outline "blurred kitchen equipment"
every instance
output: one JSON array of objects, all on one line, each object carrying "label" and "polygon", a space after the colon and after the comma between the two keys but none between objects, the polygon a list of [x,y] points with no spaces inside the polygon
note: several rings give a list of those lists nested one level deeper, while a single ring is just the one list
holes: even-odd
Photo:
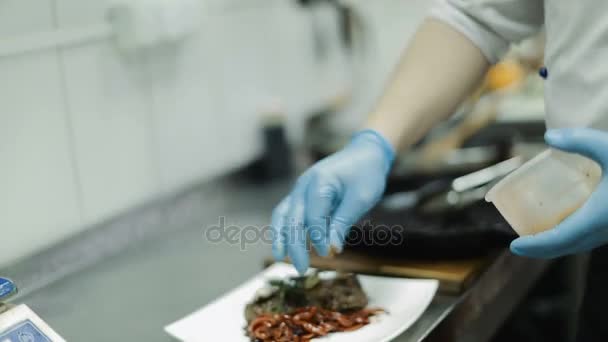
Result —
[{"label": "blurred kitchen equipment", "polygon": [[261,137],[263,140],[263,148],[262,155],[247,166],[241,171],[248,179],[257,183],[261,183],[283,179],[290,177],[293,171],[294,166],[292,151],[289,145],[286,132],[286,122],[287,116],[281,104],[277,101],[273,101],[265,106],[260,112],[261,128]]},{"label": "blurred kitchen equipment", "polygon": [[[399,156],[392,171],[391,178],[407,178],[414,174],[453,174],[471,172],[492,164],[500,159],[500,150],[494,145],[487,145],[467,147],[463,147],[466,140],[493,122],[496,115],[496,110],[499,99],[495,98],[487,101],[476,110],[452,126],[437,134],[433,135],[431,140],[419,148],[415,148]],[[325,117],[329,114],[324,112],[325,116],[316,116],[308,124],[306,144],[313,155],[313,159],[320,159],[340,149],[346,140],[342,137],[335,137],[327,127]]]},{"label": "blurred kitchen equipment", "polygon": [[262,159],[263,159],[265,174],[269,179],[278,179],[287,177],[291,175],[293,167],[291,150],[286,135],[286,114],[279,108],[273,108],[265,111],[262,118],[263,124],[264,153]]},{"label": "blurred kitchen equipment", "polygon": [[388,195],[378,204],[387,210],[406,210],[411,209],[417,206],[421,203],[430,198],[446,191],[450,189],[452,182],[446,179],[442,179],[438,180],[432,181],[415,190],[395,193]]},{"label": "blurred kitchen equipment", "polygon": [[347,239],[347,246],[356,250],[380,256],[393,258],[406,257],[411,259],[466,258],[482,256],[498,248],[507,246],[516,235],[508,224],[492,206],[483,201],[486,192],[500,179],[522,165],[525,159],[521,157],[515,157],[466,175],[454,178],[441,178],[429,181],[424,185],[413,190],[390,194],[356,225],[352,229]]},{"label": "blurred kitchen equipment", "polygon": [[[494,122],[498,114],[497,109],[503,98],[503,94],[486,95],[483,99],[477,99],[483,93],[481,92],[472,97],[463,107],[463,114],[459,120],[455,120],[434,131],[420,147],[416,147],[399,156],[392,171],[391,178],[407,178],[414,174],[453,174],[471,172],[487,166],[501,159],[501,152],[495,145],[489,144],[479,146],[463,147],[466,141],[474,135]],[[347,140],[344,136],[335,135],[328,126],[328,112],[323,116],[315,116],[310,122],[307,128],[307,145],[315,159],[320,159],[340,149]]]},{"label": "blurred kitchen equipment", "polygon": [[497,109],[502,97],[501,95],[491,95],[487,96],[482,99],[476,99],[480,94],[474,96],[465,105],[465,114],[460,123],[455,125],[438,137],[433,137],[432,141],[425,144],[418,150],[416,154],[404,159],[404,163],[400,164],[400,168],[416,168],[417,170],[430,171],[437,170],[446,160],[453,151],[463,146],[466,140],[485,127],[486,127],[494,121],[498,114]]},{"label": "blurred kitchen equipment", "polygon": [[520,89],[524,83],[525,75],[525,71],[516,60],[505,60],[491,67],[481,85],[469,97],[462,105],[459,112],[462,113],[462,117],[461,122],[453,127],[440,138],[436,138],[422,147],[422,161],[430,161],[439,158],[446,153],[462,146],[470,137],[496,120],[499,113],[499,109],[502,102]]},{"label": "blurred kitchen equipment", "polygon": [[451,185],[451,189],[432,198],[422,206],[421,211],[428,213],[441,213],[450,210],[460,210],[470,205],[483,199],[492,186],[498,181],[521,166],[524,162],[524,159],[520,157],[515,157],[487,168],[455,179]]},{"label": "blurred kitchen equipment", "polygon": [[398,192],[389,195],[382,200],[380,204],[384,210],[403,211],[418,207],[422,211],[426,213],[440,213],[449,210],[458,210],[483,199],[489,189],[498,180],[515,170],[523,164],[523,158],[519,157],[515,157],[510,159],[480,170],[457,178],[452,181],[444,179],[436,180],[432,181],[413,191]]},{"label": "blurred kitchen equipment", "polygon": [[493,206],[483,201],[479,200],[459,210],[448,210],[439,214],[427,213],[414,209],[400,211],[392,210],[386,210],[381,206],[374,208],[354,226],[349,233],[346,242],[347,249],[352,249],[360,252],[385,258],[406,258],[412,260],[464,259],[484,256],[500,248],[506,248],[516,236],[514,232]]},{"label": "blurred kitchen equipment", "polygon": [[323,60],[327,58],[328,48],[331,43],[325,33],[322,20],[315,14],[315,6],[326,5],[332,8],[336,12],[337,22],[341,42],[344,48],[348,53],[353,54],[356,45],[364,43],[366,39],[364,36],[366,32],[364,28],[364,21],[359,13],[355,10],[351,4],[338,0],[297,0],[298,4],[311,10],[311,18],[315,50],[315,54],[318,60]]},{"label": "blurred kitchen equipment", "polygon": [[487,166],[498,160],[500,156],[499,151],[495,146],[476,146],[474,147],[466,147],[453,150],[445,153],[441,159],[436,159],[431,163],[416,163],[420,158],[419,152],[414,150],[398,159],[392,171],[391,178],[407,178],[413,175],[425,174],[429,175],[460,174],[474,171]]},{"label": "blurred kitchen equipment", "polygon": [[457,178],[452,183],[452,187],[454,191],[462,192],[468,190],[487,184],[505,176],[516,169],[523,164],[523,159],[520,157],[515,157],[479,171]]}]

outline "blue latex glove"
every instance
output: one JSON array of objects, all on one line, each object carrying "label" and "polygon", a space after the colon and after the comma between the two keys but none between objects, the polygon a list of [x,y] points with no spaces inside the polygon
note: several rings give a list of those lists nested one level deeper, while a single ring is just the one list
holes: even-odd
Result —
[{"label": "blue latex glove", "polygon": [[288,255],[300,274],[304,273],[309,268],[309,257],[307,247],[307,235],[318,254],[324,256],[328,255],[331,247],[341,252],[347,231],[368,211],[379,201],[384,191],[387,177],[395,157],[394,149],[380,134],[372,130],[365,130],[356,134],[344,149],[318,162],[299,177],[291,193],[279,203],[272,214],[273,240],[273,255],[276,260],[282,260]]},{"label": "blue latex glove", "polygon": [[595,160],[602,167],[602,178],[597,188],[584,205],[578,210],[553,229],[536,235],[521,237],[511,243],[512,252],[519,255],[540,258],[551,258],[588,251],[601,245],[608,243],[608,177],[605,172],[608,168],[608,133],[584,128],[549,130],[544,137],[548,144],[558,149],[579,154]]}]

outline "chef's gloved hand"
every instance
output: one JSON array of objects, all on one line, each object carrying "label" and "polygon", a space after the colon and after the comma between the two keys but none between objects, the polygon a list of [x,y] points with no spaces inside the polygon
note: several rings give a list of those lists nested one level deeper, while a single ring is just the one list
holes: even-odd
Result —
[{"label": "chef's gloved hand", "polygon": [[551,258],[588,251],[601,245],[608,243],[608,176],[606,172],[608,168],[608,133],[586,128],[572,128],[568,129],[550,130],[545,134],[545,139],[549,145],[561,150],[580,154],[596,161],[602,167],[602,178],[597,188],[584,205],[578,210],[553,229],[536,235],[521,237],[511,243],[512,252],[519,255],[540,258]]},{"label": "chef's gloved hand", "polygon": [[291,193],[278,204],[272,214],[273,240],[273,255],[276,260],[282,260],[288,255],[300,274],[304,273],[309,268],[309,257],[307,247],[307,235],[319,255],[327,256],[332,248],[341,251],[348,231],[357,221],[379,201],[385,189],[386,179],[395,157],[395,151],[385,138],[373,130],[365,130],[356,134],[344,149],[318,162],[299,177]]}]

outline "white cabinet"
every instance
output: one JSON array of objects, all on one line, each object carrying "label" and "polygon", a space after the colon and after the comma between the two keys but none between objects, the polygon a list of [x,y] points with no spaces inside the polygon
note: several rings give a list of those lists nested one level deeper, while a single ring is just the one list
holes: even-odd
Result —
[{"label": "white cabinet", "polygon": [[[2,247],[0,251],[0,265],[4,265],[64,238],[77,230],[81,223],[79,211],[77,187],[69,145],[68,123],[65,113],[59,64],[56,51],[52,50],[48,52],[22,56],[18,58],[0,58],[0,229],[2,233]],[[52,28],[51,1],[33,0],[0,1],[0,37]]]},{"label": "white cabinet", "polygon": [[[82,190],[82,202],[84,217],[87,223],[95,222],[141,203],[157,194],[159,189],[158,172],[154,158],[150,115],[150,101],[145,92],[146,81],[142,76],[140,66],[133,62],[127,63],[117,51],[109,39],[62,49],[60,53],[65,82],[66,97],[74,142],[74,151],[79,182]],[[76,29],[100,23],[104,20],[105,1],[56,0],[58,27],[68,29]]]}]

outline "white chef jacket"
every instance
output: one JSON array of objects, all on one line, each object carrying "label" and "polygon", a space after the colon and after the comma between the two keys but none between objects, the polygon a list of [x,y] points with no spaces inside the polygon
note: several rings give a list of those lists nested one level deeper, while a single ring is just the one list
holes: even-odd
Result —
[{"label": "white chef jacket", "polygon": [[478,46],[490,62],[495,63],[505,54],[511,42],[518,42],[538,32],[544,24],[546,32],[545,61],[548,72],[545,87],[545,95],[547,124],[550,128],[590,126],[608,130],[608,0],[439,0],[431,12],[431,16],[447,23],[462,33]]}]

